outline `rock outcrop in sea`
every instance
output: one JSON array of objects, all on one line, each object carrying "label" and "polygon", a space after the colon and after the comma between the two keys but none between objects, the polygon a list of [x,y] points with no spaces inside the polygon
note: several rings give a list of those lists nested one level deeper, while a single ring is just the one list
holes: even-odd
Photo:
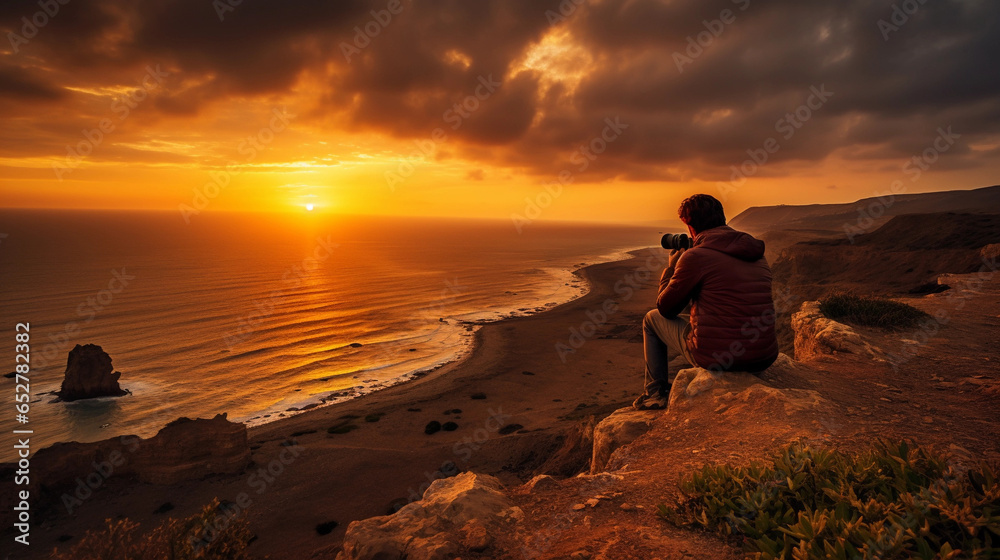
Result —
[{"label": "rock outcrop in sea", "polygon": [[109,396],[121,396],[128,393],[119,386],[120,372],[114,371],[111,357],[99,346],[92,344],[77,345],[70,351],[62,384],[58,394],[59,398],[64,401],[72,401],[91,398]]}]

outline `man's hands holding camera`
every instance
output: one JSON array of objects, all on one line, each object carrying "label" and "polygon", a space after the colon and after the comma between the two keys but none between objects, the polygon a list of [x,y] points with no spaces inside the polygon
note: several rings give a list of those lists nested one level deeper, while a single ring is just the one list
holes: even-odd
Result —
[{"label": "man's hands holding camera", "polygon": [[667,281],[672,277],[676,264],[680,257],[686,249],[679,249],[671,250],[670,254],[668,258],[668,262],[661,280]]},{"label": "man's hands holding camera", "polygon": [[669,256],[667,267],[671,269],[675,268],[677,262],[686,249],[682,248],[683,249],[678,249],[672,250]]}]

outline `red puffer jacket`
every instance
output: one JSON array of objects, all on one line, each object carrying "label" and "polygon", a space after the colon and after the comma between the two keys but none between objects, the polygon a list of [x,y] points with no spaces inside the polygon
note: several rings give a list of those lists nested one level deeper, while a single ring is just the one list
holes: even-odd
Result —
[{"label": "red puffer jacket", "polygon": [[778,346],[774,330],[775,318],[771,284],[771,272],[764,256],[764,242],[725,225],[700,232],[695,236],[693,246],[680,256],[672,276],[668,278],[666,270],[660,284],[656,307],[664,317],[675,317],[691,301],[691,330],[687,339],[687,345],[698,366],[715,370],[756,372],[764,370],[774,362],[778,354]]}]

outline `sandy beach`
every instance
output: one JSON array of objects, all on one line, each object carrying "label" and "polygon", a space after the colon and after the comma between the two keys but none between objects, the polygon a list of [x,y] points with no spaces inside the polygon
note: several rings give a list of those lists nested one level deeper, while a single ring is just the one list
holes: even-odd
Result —
[{"label": "sandy beach", "polygon": [[[350,521],[388,513],[392,507],[417,499],[433,478],[468,470],[494,474],[509,484],[526,479],[560,447],[565,434],[589,415],[600,417],[628,404],[642,388],[641,318],[653,303],[655,286],[664,264],[665,251],[652,249],[635,252],[633,258],[590,266],[576,272],[592,286],[585,296],[545,312],[486,324],[477,331],[475,349],[464,359],[410,381],[350,401],[308,411],[249,430],[253,464],[240,476],[216,477],[166,488],[111,479],[69,517],[58,505],[48,513],[46,526],[58,526],[58,531],[42,529],[32,549],[36,557],[56,545],[60,535],[79,536],[102,525],[103,519],[124,516],[142,523],[155,523],[166,515],[153,512],[163,505],[174,518],[191,515],[214,498],[244,507],[257,538],[252,552],[277,558],[304,558],[317,549],[338,545]],[[338,525],[330,534],[318,536],[315,526],[333,521]],[[446,426],[432,435],[424,432],[431,421]]]}]

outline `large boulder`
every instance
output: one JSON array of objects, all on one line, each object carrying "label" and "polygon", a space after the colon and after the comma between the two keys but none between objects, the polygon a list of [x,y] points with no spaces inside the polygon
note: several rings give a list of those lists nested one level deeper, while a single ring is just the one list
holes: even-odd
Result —
[{"label": "large boulder", "polygon": [[850,354],[883,362],[882,351],[868,343],[851,327],[828,318],[823,315],[818,301],[809,301],[803,303],[799,311],[791,316],[791,326],[795,334],[794,339],[795,356],[798,361],[828,361],[838,354]]},{"label": "large boulder", "polygon": [[618,409],[595,426],[593,438],[593,448],[591,460],[590,473],[594,474],[603,471],[613,453],[618,449],[632,442],[649,431],[658,413],[654,411],[638,410],[629,407]]},{"label": "large boulder", "polygon": [[134,476],[145,482],[168,485],[187,480],[199,479],[211,474],[235,474],[243,471],[250,463],[250,452],[245,424],[227,421],[225,413],[210,419],[179,419],[169,424],[152,437],[145,439],[134,436],[123,436],[90,443],[58,443],[38,451],[32,458],[32,483],[39,491],[36,495],[43,494],[49,496],[62,494],[72,499],[82,483],[85,494],[102,485],[108,477],[125,475]]},{"label": "large boulder", "polygon": [[490,548],[494,535],[513,531],[514,527],[523,517],[521,510],[512,506],[499,481],[491,476],[468,472],[449,478],[434,481],[420,500],[406,505],[394,514],[355,521],[348,526],[339,560],[445,560],[471,553],[482,553]]},{"label": "large boulder", "polygon": [[829,411],[830,404],[814,390],[781,386],[786,382],[802,376],[797,370],[802,366],[784,354],[779,354],[778,360],[766,370],[755,374],[744,372],[724,372],[712,371],[702,368],[690,368],[679,371],[671,389],[668,411],[683,416],[721,414],[738,418],[748,418],[762,412],[767,416],[773,416],[780,412],[785,418],[820,413],[826,416]]},{"label": "large boulder", "polygon": [[808,389],[811,371],[782,353],[771,367],[760,373],[714,371],[698,367],[679,370],[672,384],[666,413],[652,413],[653,422],[648,434],[614,450],[603,468],[610,473],[642,464],[652,450],[674,438],[669,444],[675,448],[679,445],[689,453],[705,451],[696,447],[733,438],[754,437],[772,441],[793,441],[798,437],[824,438],[837,428],[835,408],[815,390]]},{"label": "large boulder", "polygon": [[77,345],[70,351],[62,384],[58,395],[61,400],[66,401],[108,396],[121,396],[127,393],[117,383],[122,373],[114,371],[111,357],[99,346],[92,344]]},{"label": "large boulder", "polygon": [[672,383],[667,414],[657,411],[638,411],[631,408],[622,408],[598,423],[594,430],[591,474],[622,468],[630,463],[632,451],[630,445],[652,429],[658,421],[673,422],[695,418],[707,418],[722,414],[736,418],[758,414],[770,415],[782,410],[786,415],[796,415],[802,412],[810,413],[826,409],[828,404],[816,391],[784,387],[788,382],[797,382],[802,377],[799,365],[785,354],[780,354],[773,365],[764,371],[753,374],[745,372],[723,372],[697,367],[680,370]]}]

